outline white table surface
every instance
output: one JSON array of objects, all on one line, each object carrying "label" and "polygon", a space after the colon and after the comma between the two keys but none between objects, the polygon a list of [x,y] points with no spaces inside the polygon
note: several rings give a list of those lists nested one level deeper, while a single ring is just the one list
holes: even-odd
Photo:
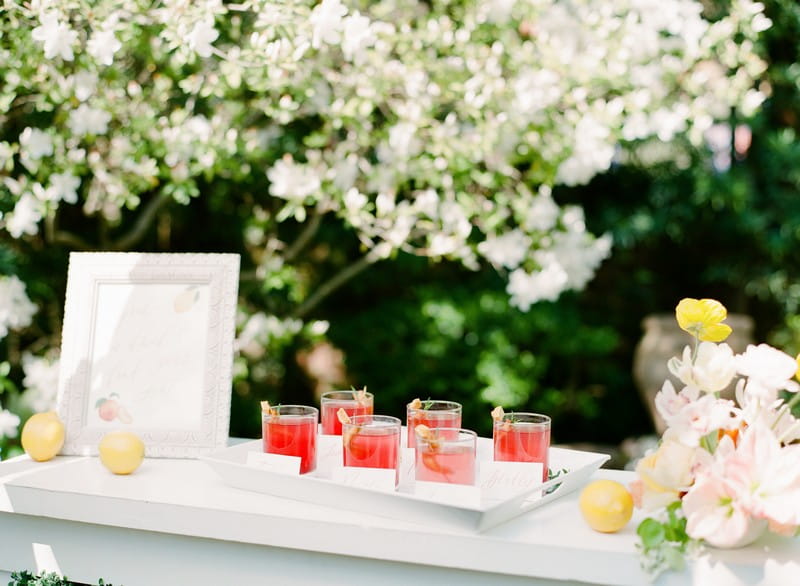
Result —
[{"label": "white table surface", "polygon": [[[626,586],[646,584],[635,549],[639,512],[623,531],[609,535],[593,532],[580,518],[576,492],[481,534],[455,529],[444,529],[358,513],[231,488],[205,463],[197,460],[147,459],[132,476],[115,476],[104,469],[96,457],[58,457],[47,463],[35,463],[24,456],[0,463],[0,584],[11,570],[57,568],[72,580],[95,584],[99,578],[123,586],[262,584],[290,585],[425,584],[493,585],[500,584],[604,584]],[[800,541],[765,537],[750,548],[715,552],[687,572],[668,574],[657,582],[660,586],[687,584],[723,584],[722,576],[731,576],[730,584],[759,584],[773,586],[764,565],[800,562]],[[630,482],[633,474],[602,469],[595,475]]]}]

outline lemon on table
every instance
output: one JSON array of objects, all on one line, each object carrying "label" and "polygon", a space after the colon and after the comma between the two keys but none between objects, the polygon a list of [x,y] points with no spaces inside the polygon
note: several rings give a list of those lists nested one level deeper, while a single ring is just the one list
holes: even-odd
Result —
[{"label": "lemon on table", "polygon": [[104,466],[115,474],[124,475],[130,474],[138,468],[144,457],[144,444],[135,433],[124,431],[114,431],[106,434],[101,440],[98,448],[100,459]]},{"label": "lemon on table", "polygon": [[56,413],[51,411],[35,414],[28,419],[22,428],[21,443],[23,449],[33,460],[43,462],[51,459],[59,453],[65,441],[65,429],[63,424]]},{"label": "lemon on table", "polygon": [[591,528],[599,532],[612,533],[620,530],[628,523],[632,516],[633,510],[633,500],[629,491],[621,483],[611,480],[601,479],[590,482],[582,491],[579,498],[579,507],[584,518]]}]

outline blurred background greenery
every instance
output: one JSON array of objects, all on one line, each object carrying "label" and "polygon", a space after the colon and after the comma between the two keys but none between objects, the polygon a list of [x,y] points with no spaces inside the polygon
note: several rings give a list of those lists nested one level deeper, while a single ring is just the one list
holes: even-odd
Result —
[{"label": "blurred background greenery", "polygon": [[[588,229],[596,234],[613,233],[614,251],[584,292],[565,294],[556,302],[540,302],[525,314],[509,306],[503,283],[494,272],[470,272],[450,266],[431,266],[427,260],[403,255],[396,262],[377,265],[324,302],[316,311],[330,320],[329,340],[342,351],[348,385],[365,385],[376,394],[377,410],[401,416],[410,398],[447,397],[464,403],[464,424],[483,434],[490,433],[490,406],[550,413],[555,442],[588,442],[615,446],[627,438],[653,433],[653,425],[632,377],[633,352],[642,334],[641,320],[651,313],[671,313],[681,297],[713,297],[724,303],[730,312],[750,315],[755,321],[754,341],[772,343],[794,355],[800,350],[800,265],[795,259],[800,246],[800,7],[792,0],[770,0],[764,3],[774,26],[763,35],[771,96],[754,119],[738,120],[734,112],[720,142],[699,150],[686,144],[643,144],[638,154],[582,187],[557,189],[553,196],[559,204],[575,203],[584,207]],[[255,437],[260,431],[253,400],[264,395],[279,400],[313,400],[311,383],[296,361],[297,347],[287,347],[281,359],[288,371],[280,388],[241,382],[236,393],[232,433]],[[333,265],[346,263],[345,236],[331,227],[327,237],[332,250],[319,250]]]},{"label": "blurred background greenery", "polygon": [[[585,209],[587,228],[595,234],[612,233],[615,248],[584,292],[563,294],[557,302],[540,302],[524,313],[509,306],[504,281],[492,270],[473,272],[401,253],[395,261],[376,263],[303,316],[330,321],[325,343],[315,350],[326,353],[328,375],[311,377],[309,363],[315,340],[288,337],[263,358],[263,367],[237,371],[232,404],[231,435],[245,437],[260,436],[259,401],[312,402],[324,386],[365,386],[376,395],[376,412],[403,416],[405,404],[415,397],[453,399],[464,404],[464,426],[489,434],[491,406],[548,413],[553,417],[553,440],[558,443],[587,442],[610,445],[653,432],[653,423],[632,379],[632,359],[645,315],[672,311],[682,297],[714,297],[731,311],[754,317],[754,340],[769,342],[795,355],[800,349],[800,265],[795,259],[800,243],[800,6],[793,0],[765,0],[766,12],[774,26],[764,34],[764,55],[770,64],[766,76],[772,94],[754,119],[740,120],[733,111],[729,125],[703,150],[684,144],[644,143],[637,152],[585,186],[554,190],[558,204],[577,203]],[[161,239],[168,230],[170,251],[242,252],[246,260],[244,235],[251,222],[252,201],[228,196],[231,187],[220,180],[202,187],[208,195],[187,206],[170,205],[137,249],[163,251]],[[362,255],[355,237],[341,223],[322,221],[317,244],[306,252],[309,271],[336,274]],[[51,283],[24,278],[66,266],[66,249],[38,249],[34,266],[11,250],[0,250],[0,270],[17,273],[30,284],[30,295],[59,304],[65,292]],[[264,311],[282,314],[281,298],[263,294],[268,287],[292,288],[291,282],[267,285],[251,276],[256,267],[242,266],[241,295],[267,301]],[[15,343],[12,334],[6,344],[13,363]],[[39,315],[36,319],[60,319],[58,315]]]}]

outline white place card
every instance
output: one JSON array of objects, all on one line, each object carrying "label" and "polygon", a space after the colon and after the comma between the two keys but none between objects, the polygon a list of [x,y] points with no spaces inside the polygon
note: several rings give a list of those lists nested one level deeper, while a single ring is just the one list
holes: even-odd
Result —
[{"label": "white place card", "polygon": [[334,470],[343,466],[343,443],[342,436],[338,435],[332,435],[322,434],[317,436],[317,466],[315,475],[321,478],[329,479],[333,477]]},{"label": "white place card", "polygon": [[409,493],[413,487],[415,479],[415,466],[416,450],[413,448],[401,447],[400,456],[400,476],[399,485],[401,490],[408,489]]},{"label": "white place card", "polygon": [[250,451],[247,455],[246,465],[255,468],[283,474],[296,475],[300,474],[301,457]]},{"label": "white place card", "polygon": [[539,463],[512,462],[481,461],[479,469],[479,485],[483,499],[488,502],[505,500],[513,496],[542,484],[543,465]]},{"label": "white place card", "polygon": [[481,491],[477,486],[423,481],[416,481],[414,485],[414,494],[427,499],[445,504],[461,507],[465,507],[476,508],[480,506],[481,498]]},{"label": "white place card", "polygon": [[365,488],[387,492],[395,492],[396,471],[392,469],[372,468],[343,466],[334,469],[332,479],[337,482],[350,486]]}]

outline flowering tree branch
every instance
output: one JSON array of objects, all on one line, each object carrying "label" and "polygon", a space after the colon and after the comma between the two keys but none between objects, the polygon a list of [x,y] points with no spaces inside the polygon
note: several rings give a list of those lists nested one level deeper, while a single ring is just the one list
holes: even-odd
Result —
[{"label": "flowering tree branch", "polygon": [[317,232],[322,222],[323,213],[316,207],[311,214],[309,219],[296,239],[286,250],[283,256],[284,262],[291,263],[297,256],[309,243]]},{"label": "flowering tree branch", "polygon": [[[654,138],[660,144],[682,135],[697,146],[715,120],[734,110],[748,115],[765,99],[758,82],[765,65],[755,51],[759,32],[770,26],[760,3],[732,0],[714,23],[706,20],[698,0],[673,0],[655,19],[648,4],[635,0],[590,0],[523,2],[455,0],[447,3],[344,2],[340,0],[251,0],[234,4],[212,1],[144,3],[131,0],[5,1],[0,54],[0,240],[38,254],[43,223],[46,243],[85,251],[97,247],[131,251],[140,243],[171,200],[183,205],[224,195],[242,214],[246,243],[262,287],[251,289],[241,303],[240,338],[249,339],[248,355],[258,357],[299,335],[319,336],[324,327],[303,321],[325,298],[376,261],[401,251],[475,268],[491,266],[506,278],[509,303],[520,310],[584,287],[611,249],[611,238],[588,233],[581,208],[561,205],[550,195],[555,184],[577,185],[608,169],[616,157]],[[367,254],[307,294],[313,279],[298,261],[322,225],[322,210],[356,237]],[[30,327],[36,308],[20,279],[0,278],[8,307],[0,307],[0,336]],[[287,246],[277,234],[288,220],[302,225],[297,239]],[[97,219],[97,235],[87,242],[80,213]],[[41,356],[25,370],[55,368]],[[275,316],[271,309],[288,307],[306,297],[298,307]]]},{"label": "flowering tree branch", "polygon": [[323,300],[347,282],[362,272],[378,259],[373,255],[367,254],[348,266],[344,269],[316,288],[312,294],[298,307],[292,313],[293,317],[298,318],[304,318]]},{"label": "flowering tree branch", "polygon": [[158,212],[166,206],[172,199],[170,195],[163,191],[150,200],[138,216],[134,224],[130,230],[111,245],[111,249],[123,251],[132,249],[144,238],[157,216]]}]

